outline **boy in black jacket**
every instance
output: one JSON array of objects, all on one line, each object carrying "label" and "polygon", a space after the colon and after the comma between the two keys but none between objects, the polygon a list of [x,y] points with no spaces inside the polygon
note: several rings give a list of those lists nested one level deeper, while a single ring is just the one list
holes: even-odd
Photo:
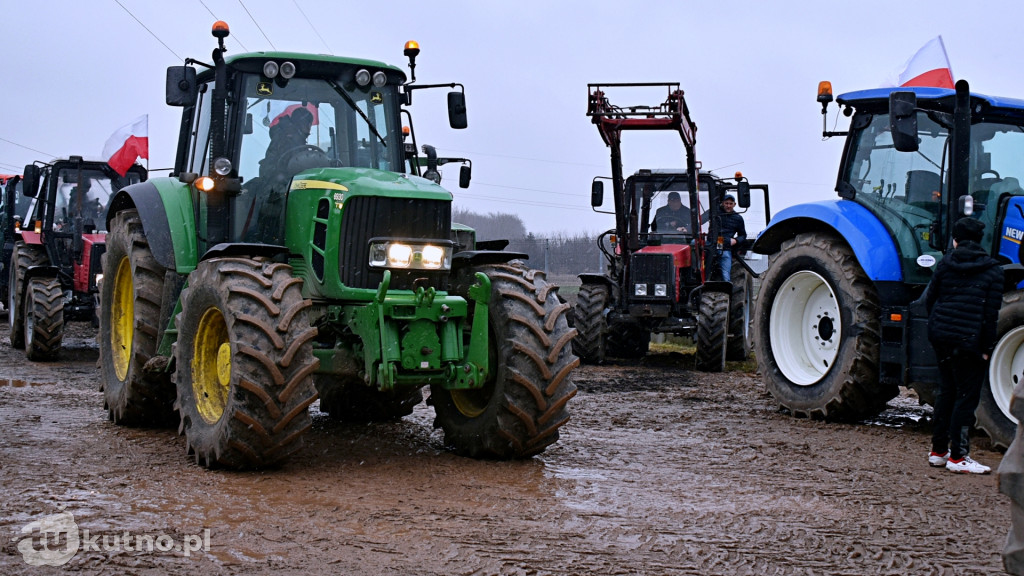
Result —
[{"label": "boy in black jacket", "polygon": [[953,249],[940,261],[925,293],[925,302],[929,312],[928,333],[939,363],[940,383],[935,400],[932,445],[928,464],[959,473],[987,474],[991,469],[969,458],[968,431],[973,424],[988,361],[996,343],[998,313],[1001,306],[1004,274],[1000,264],[988,255],[979,243],[983,236],[984,224],[976,219],[964,217],[957,221],[953,229]]}]

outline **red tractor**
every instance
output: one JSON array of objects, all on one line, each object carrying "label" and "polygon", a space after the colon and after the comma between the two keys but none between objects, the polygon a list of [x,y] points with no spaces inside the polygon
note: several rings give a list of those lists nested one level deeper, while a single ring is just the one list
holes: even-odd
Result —
[{"label": "red tractor", "polygon": [[24,348],[29,359],[35,361],[56,359],[62,344],[65,321],[79,320],[96,321],[97,285],[105,243],[106,211],[111,197],[126,185],[147,180],[147,171],[140,166],[132,166],[124,176],[119,175],[105,162],[84,160],[78,155],[46,164],[26,166],[21,182],[24,196],[35,199],[24,220],[14,229],[14,244],[8,266],[8,303],[11,345],[17,348]]},{"label": "red tractor", "polygon": [[[613,198],[615,227],[599,237],[599,244],[608,261],[607,274],[580,274],[582,282],[574,312],[574,325],[578,332],[573,351],[586,363],[602,363],[606,356],[630,358],[646,355],[652,333],[670,333],[695,339],[698,370],[723,371],[727,360],[746,360],[750,349],[749,333],[753,272],[740,258],[734,258],[727,278],[713,275],[714,265],[723,250],[721,202],[727,194],[735,193],[741,210],[750,207],[750,189],[763,189],[768,212],[768,186],[751,184],[738,173],[730,180],[702,171],[696,157],[696,130],[678,83],[647,83],[639,84],[590,84],[588,114],[611,150]],[[679,133],[686,152],[686,170],[641,170],[628,178],[623,177],[620,136],[624,130],[671,130]],[[606,94],[607,88],[653,88],[666,88],[667,99],[659,105],[612,106]],[[660,222],[663,212],[654,209],[673,200],[683,215],[669,225]],[[603,181],[595,178],[591,203],[596,211],[603,205]]]}]

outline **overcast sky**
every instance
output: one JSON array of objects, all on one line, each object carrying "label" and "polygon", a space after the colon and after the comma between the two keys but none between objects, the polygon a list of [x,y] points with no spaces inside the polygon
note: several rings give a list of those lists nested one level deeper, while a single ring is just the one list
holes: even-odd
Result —
[{"label": "overcast sky", "polygon": [[[209,30],[216,17],[230,24],[229,53],[269,50],[324,53],[381,60],[407,69],[402,45],[412,38],[422,45],[416,71],[419,83],[459,82],[465,84],[470,128],[458,132],[447,127],[444,90],[418,92],[412,109],[419,142],[435,144],[441,155],[467,156],[473,160],[473,184],[467,191],[457,188],[458,168],[449,168],[443,183],[455,193],[455,206],[481,212],[519,213],[530,232],[541,234],[604,231],[612,226],[611,216],[592,213],[588,202],[592,177],[611,175],[608,150],[585,114],[588,82],[680,82],[698,130],[698,160],[723,176],[741,169],[751,182],[771,185],[773,211],[795,203],[833,198],[841,140],[821,141],[822,119],[815,97],[818,80],[831,80],[837,93],[877,87],[932,37],[942,34],[956,80],[967,79],[975,92],[1024,98],[1024,54],[1020,41],[1024,3],[1011,0],[987,2],[861,0],[853,3],[613,1],[408,1],[347,2],[343,0],[73,0],[9,2],[3,8],[3,88],[0,92],[0,172],[19,173],[26,163],[74,154],[98,157],[108,136],[140,115],[149,114],[150,169],[171,167],[181,110],[164,105],[164,70],[190,57],[208,62],[215,43]],[[626,133],[623,147],[625,171],[684,166],[682,145],[673,133]],[[657,104],[665,99],[661,91],[648,98],[615,104]],[[828,118],[831,129],[838,111],[833,104]]]}]

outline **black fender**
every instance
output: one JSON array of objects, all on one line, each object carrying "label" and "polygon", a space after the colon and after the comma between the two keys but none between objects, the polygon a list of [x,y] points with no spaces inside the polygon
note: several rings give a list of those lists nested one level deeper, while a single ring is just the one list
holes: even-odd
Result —
[{"label": "black fender", "polygon": [[148,181],[128,186],[119,191],[112,200],[108,208],[106,220],[106,229],[110,230],[110,223],[114,215],[121,210],[134,208],[138,211],[150,249],[154,257],[163,268],[170,270],[175,270],[175,256],[169,222],[162,199],[155,185]]},{"label": "black fender", "polygon": [[1009,292],[1017,289],[1017,287],[1024,279],[1024,265],[1017,263],[1004,265],[1002,267],[1004,271],[1004,292]]},{"label": "black fender", "polygon": [[41,277],[48,278],[58,278],[60,274],[60,268],[52,265],[41,265],[37,266],[32,266],[27,269],[23,279],[26,284],[33,278]]},{"label": "black fender", "polygon": [[223,257],[256,257],[263,256],[275,260],[286,261],[289,252],[287,247],[278,245],[251,243],[221,243],[213,246],[202,255],[199,261],[203,261],[214,258]]},{"label": "black fender", "polygon": [[515,252],[509,252],[497,250],[475,250],[471,251],[462,251],[457,253],[452,256],[452,271],[462,268],[481,265],[502,264],[514,260],[526,260],[529,258],[528,254]]}]

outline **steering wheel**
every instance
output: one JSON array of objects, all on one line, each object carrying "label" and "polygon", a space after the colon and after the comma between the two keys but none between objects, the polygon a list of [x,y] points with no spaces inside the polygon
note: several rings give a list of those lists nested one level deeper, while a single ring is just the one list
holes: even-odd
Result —
[{"label": "steering wheel", "polygon": [[303,144],[284,151],[279,157],[277,161],[277,165],[280,170],[293,174],[305,169],[317,167],[338,165],[337,162],[329,157],[324,150],[317,146],[309,144]]}]

